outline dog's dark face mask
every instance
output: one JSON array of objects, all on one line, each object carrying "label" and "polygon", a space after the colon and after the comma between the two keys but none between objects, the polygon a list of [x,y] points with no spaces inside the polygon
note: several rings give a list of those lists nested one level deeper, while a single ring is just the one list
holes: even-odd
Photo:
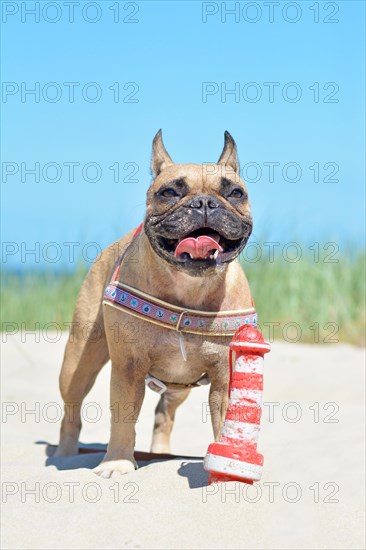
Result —
[{"label": "dog's dark face mask", "polygon": [[155,178],[147,193],[147,210],[144,225],[145,232],[155,253],[177,269],[194,276],[203,276],[217,273],[229,262],[237,258],[245,246],[252,231],[252,219],[246,186],[239,176],[239,166],[235,142],[228,132],[225,132],[225,143],[223,151],[217,164],[196,165],[192,164],[174,164],[166,151],[159,131],[153,142],[152,171]]}]

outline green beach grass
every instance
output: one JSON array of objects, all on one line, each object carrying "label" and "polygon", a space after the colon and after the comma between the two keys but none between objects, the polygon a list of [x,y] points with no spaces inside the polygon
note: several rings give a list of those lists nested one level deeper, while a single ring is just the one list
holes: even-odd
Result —
[{"label": "green beach grass", "polygon": [[[282,256],[270,262],[268,256],[255,262],[247,261],[242,262],[250,284],[259,316],[259,324],[264,336],[267,340],[278,339],[294,342],[328,343],[347,342],[358,345],[365,345],[365,256],[364,252],[348,250],[343,252],[335,262],[328,262],[325,257],[314,262],[314,253],[304,253],[298,262],[285,261]],[[47,327],[48,323],[56,323],[64,330],[68,330],[66,323],[70,322],[79,288],[88,268],[81,264],[73,273],[60,273],[49,270],[40,272],[16,273],[4,270],[2,274],[1,294],[2,312],[2,330],[10,332],[21,328],[29,330]]]}]

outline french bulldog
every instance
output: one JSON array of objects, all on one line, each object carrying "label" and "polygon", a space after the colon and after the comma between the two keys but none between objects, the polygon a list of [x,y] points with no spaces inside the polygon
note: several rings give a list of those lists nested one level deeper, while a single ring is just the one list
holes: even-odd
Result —
[{"label": "french bulldog", "polygon": [[[55,456],[77,455],[81,420],[80,412],[83,400],[92,387],[99,372],[110,358],[112,365],[110,397],[112,411],[110,438],[105,458],[93,471],[104,478],[115,477],[133,471],[137,466],[134,459],[135,427],[144,397],[146,376],[150,375],[166,383],[167,389],[161,396],[156,409],[151,452],[169,453],[171,432],[177,407],[187,399],[191,386],[205,373],[210,381],[209,404],[214,436],[218,438],[225,416],[228,398],[229,371],[228,346],[232,336],[184,333],[185,360],[177,332],[143,318],[133,317],[127,311],[103,305],[103,295],[116,265],[116,249],[120,255],[127,250],[118,275],[119,281],[165,302],[182,308],[211,312],[252,309],[252,302],[248,282],[239,262],[239,255],[244,248],[252,231],[252,219],[247,189],[241,178],[236,143],[227,131],[223,150],[217,164],[175,164],[164,147],[161,129],[153,140],[151,169],[153,180],[147,191],[146,213],[140,233],[133,240],[133,230],[104,250],[91,267],[80,290],[73,318],[73,330],[66,346],[60,378],[60,391],[65,404],[65,412],[61,427],[60,440]],[[85,339],[85,326],[93,328]],[[129,407],[133,403],[133,414]]]}]

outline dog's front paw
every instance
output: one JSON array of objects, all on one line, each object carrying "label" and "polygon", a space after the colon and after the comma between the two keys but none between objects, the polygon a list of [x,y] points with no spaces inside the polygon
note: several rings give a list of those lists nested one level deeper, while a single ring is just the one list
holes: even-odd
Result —
[{"label": "dog's front paw", "polygon": [[137,469],[137,464],[134,460],[122,459],[117,460],[105,460],[99,464],[96,468],[93,469],[93,472],[103,478],[115,478],[128,473],[134,472],[135,469]]}]

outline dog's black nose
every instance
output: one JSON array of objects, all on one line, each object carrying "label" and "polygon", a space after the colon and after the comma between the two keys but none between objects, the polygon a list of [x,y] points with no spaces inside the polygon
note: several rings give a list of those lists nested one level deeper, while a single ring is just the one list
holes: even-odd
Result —
[{"label": "dog's black nose", "polygon": [[204,195],[205,196],[199,196],[195,197],[190,201],[186,204],[187,207],[204,210],[218,208],[220,205],[218,201],[213,197]]}]

